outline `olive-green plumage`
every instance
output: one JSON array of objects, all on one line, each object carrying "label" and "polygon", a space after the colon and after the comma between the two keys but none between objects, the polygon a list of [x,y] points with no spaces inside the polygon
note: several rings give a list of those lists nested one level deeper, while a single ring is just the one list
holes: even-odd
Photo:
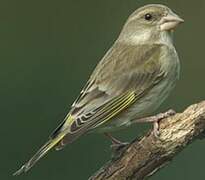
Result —
[{"label": "olive-green plumage", "polygon": [[72,142],[84,133],[95,131],[102,132],[107,132],[131,125],[132,121],[150,114],[164,101],[174,87],[179,75],[179,60],[172,41],[173,29],[180,23],[184,21],[171,11],[168,7],[161,5],[151,4],[138,9],[129,17],[122,30],[118,38],[110,49],[101,60],[91,75],[87,83],[76,100],[73,104],[69,113],[62,123],[53,133],[50,137],[49,141],[18,171],[14,174],[19,174],[27,171],[42,157],[52,148],[61,149],[67,144]]}]

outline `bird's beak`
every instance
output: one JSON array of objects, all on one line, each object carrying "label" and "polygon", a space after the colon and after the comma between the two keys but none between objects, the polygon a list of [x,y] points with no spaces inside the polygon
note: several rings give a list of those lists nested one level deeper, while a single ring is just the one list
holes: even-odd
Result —
[{"label": "bird's beak", "polygon": [[166,31],[173,30],[180,24],[184,22],[185,21],[176,14],[172,12],[168,13],[166,16],[162,17],[162,18],[159,23],[161,31]]}]

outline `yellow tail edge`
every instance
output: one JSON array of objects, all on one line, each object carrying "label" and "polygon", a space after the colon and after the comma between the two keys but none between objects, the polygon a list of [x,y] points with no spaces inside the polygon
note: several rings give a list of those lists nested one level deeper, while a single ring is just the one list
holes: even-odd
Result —
[{"label": "yellow tail edge", "polygon": [[51,149],[57,144],[61,141],[66,134],[65,132],[61,132],[58,136],[53,139],[51,139],[39,149],[33,157],[18,170],[14,173],[13,174],[14,176],[19,175],[26,172],[32,167],[36,164],[36,162],[42,158],[42,157],[46,155],[49,150]]}]

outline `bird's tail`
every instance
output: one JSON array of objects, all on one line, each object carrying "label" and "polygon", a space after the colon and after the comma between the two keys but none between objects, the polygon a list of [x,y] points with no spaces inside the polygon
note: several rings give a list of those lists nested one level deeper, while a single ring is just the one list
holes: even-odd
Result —
[{"label": "bird's tail", "polygon": [[57,135],[57,136],[52,139],[48,140],[48,142],[43,145],[30,160],[26,163],[17,171],[12,175],[18,175],[24,172],[27,172],[31,167],[35,165],[37,161],[43,157],[43,156],[47,154],[47,152],[61,141],[66,134],[65,130],[64,132],[63,130],[62,132]]}]

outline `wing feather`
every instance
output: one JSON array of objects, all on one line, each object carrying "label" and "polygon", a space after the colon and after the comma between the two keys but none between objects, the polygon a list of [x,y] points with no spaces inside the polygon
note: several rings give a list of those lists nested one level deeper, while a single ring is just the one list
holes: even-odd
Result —
[{"label": "wing feather", "polygon": [[117,44],[109,51],[98,65],[91,76],[86,85],[81,92],[80,96],[76,100],[71,108],[70,115],[73,117],[71,122],[64,122],[55,132],[53,137],[55,137],[61,130],[66,128],[68,133],[56,148],[61,148],[65,145],[89,130],[97,127],[108,121],[130,106],[139,99],[154,86],[163,80],[166,75],[161,66],[160,60],[161,45],[154,45],[150,46],[148,45],[134,46],[121,44]]}]

